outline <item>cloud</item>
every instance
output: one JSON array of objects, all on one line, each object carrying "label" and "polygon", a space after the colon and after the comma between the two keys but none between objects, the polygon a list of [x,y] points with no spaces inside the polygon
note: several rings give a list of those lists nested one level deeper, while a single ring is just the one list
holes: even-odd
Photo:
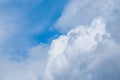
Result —
[{"label": "cloud", "polygon": [[[66,32],[73,28],[74,27],[81,24],[90,24],[91,21],[98,16],[101,16],[105,18],[106,20],[107,18],[107,24],[115,24],[110,26],[109,27],[109,28],[112,33],[115,33],[115,34],[113,35],[117,35],[115,32],[117,31],[112,31],[117,29],[115,28],[119,29],[120,21],[118,18],[120,13],[119,10],[120,10],[119,1],[120,0],[108,0],[110,1],[106,0],[83,0],[85,1],[79,0],[71,0],[68,4],[64,10],[64,13],[63,11],[62,15],[57,22],[55,26],[56,26],[56,28],[60,29],[61,32]],[[115,25],[117,26],[114,26]]]},{"label": "cloud", "polygon": [[110,35],[106,30],[106,25],[104,19],[105,18],[99,17],[94,19],[90,25],[81,25],[74,28],[69,31],[66,35],[62,35],[58,38],[52,41],[51,45],[50,46],[45,44],[40,44],[29,49],[27,53],[30,56],[25,59],[22,59],[18,61],[11,60],[10,56],[1,56],[0,61],[0,80],[27,80],[76,80],[80,80],[78,79],[85,80],[102,80],[100,79],[107,80],[105,79],[115,80],[113,79],[119,80],[120,65],[119,64],[119,53],[119,49],[120,45],[115,42],[111,39]]},{"label": "cloud", "polygon": [[[6,24],[7,20],[5,23],[3,19],[3,21],[0,20],[1,21],[0,26],[0,45],[4,44],[8,38],[12,36],[16,31],[16,30],[13,24],[7,23],[9,24]],[[8,33],[9,33],[9,34],[8,35]]]},{"label": "cloud", "polygon": [[[52,45],[55,45],[53,48],[52,46],[52,53],[50,49],[50,54],[54,56],[55,57],[50,57],[48,63],[45,74],[45,77],[47,77],[47,80],[118,80],[120,79],[119,75],[120,71],[119,58],[120,53],[119,55],[120,49],[119,51],[120,46],[119,41],[120,41],[120,37],[118,34],[120,30],[119,27],[120,20],[118,19],[120,7],[119,4],[119,0],[100,0],[102,1],[94,0],[87,0],[83,1],[79,0],[71,0],[68,4],[63,13],[55,25],[55,27],[59,29],[62,33],[67,33],[67,35],[62,36],[54,41]],[[105,23],[99,18],[95,19],[89,27],[89,25],[92,20],[100,15],[104,19]],[[53,49],[55,48],[57,44],[58,50],[59,48],[60,54],[57,49]],[[85,25],[87,26],[85,26],[79,27],[80,24]],[[73,36],[68,36],[71,32]],[[62,49],[58,47],[62,44]],[[98,27],[94,28],[93,29],[93,25]],[[98,24],[99,21],[102,24]],[[84,35],[88,33],[88,36]],[[96,36],[98,37],[93,37],[92,35]],[[100,32],[99,34],[96,32]],[[81,34],[77,33],[80,32]]]},{"label": "cloud", "polygon": [[[110,58],[109,57],[109,54],[110,54],[114,55],[114,51],[109,53],[106,52],[102,49],[103,53],[102,51],[99,55],[98,53],[98,51],[99,53],[101,48],[96,48],[99,47],[101,44],[106,50],[110,48],[106,48],[108,46],[114,42],[110,40],[110,36],[108,32],[106,32],[106,26],[103,19],[101,17],[94,19],[90,26],[83,26],[81,25],[76,27],[68,32],[68,34],[60,36],[60,37],[52,42],[49,52],[50,57],[48,58],[48,62],[45,73],[45,80],[73,80],[73,79],[77,80],[81,79],[82,80],[100,80],[101,76],[100,75],[96,75],[92,77],[93,74],[99,74],[100,70],[99,69],[99,68],[102,69],[100,66],[104,66],[104,61],[107,61],[107,64],[109,64],[109,60],[108,60],[105,58],[100,58],[101,56]],[[111,74],[110,74],[106,71],[101,73],[100,73],[101,75],[105,74],[108,76],[102,76],[102,79],[109,79]],[[94,60],[95,62],[97,67],[92,68],[92,69],[90,68],[93,63],[94,65]],[[99,58],[100,60],[100,62],[97,64],[96,60],[99,60],[95,58]],[[110,80],[113,80],[115,77],[113,74],[113,78]],[[98,71],[94,72],[98,67]],[[115,66],[110,66],[111,68]],[[115,58],[113,57],[111,56],[111,58]],[[114,46],[111,47],[114,48]],[[97,51],[97,52],[94,51],[98,50]],[[111,61],[113,60],[111,59],[110,59]],[[115,63],[116,65],[118,64],[116,63]],[[108,56],[103,56],[106,55]],[[97,79],[95,78],[98,77]],[[120,78],[115,78],[118,79]],[[100,63],[102,64],[98,64]],[[99,65],[99,67],[97,66]],[[112,69],[111,70],[112,72]]]},{"label": "cloud", "polygon": [[[32,40],[30,32],[29,34],[30,27],[26,26],[25,13],[28,13],[30,9],[31,9],[36,6],[39,2],[35,5],[35,2],[33,6],[32,4],[34,3],[30,3],[26,0],[26,3],[24,0],[19,2],[20,1],[13,1],[15,0],[10,1],[6,0],[7,1],[2,3],[0,0],[1,7],[0,14],[1,19],[0,17],[0,80],[38,80],[42,75],[44,67],[46,61],[42,59],[46,59],[47,53],[47,45],[39,44],[38,45],[34,47],[34,44],[36,43],[32,43]],[[14,2],[15,2],[21,4],[18,9],[18,5],[14,4]],[[38,58],[37,56],[42,56]],[[24,9],[23,7],[24,5]]]},{"label": "cloud", "polygon": [[[22,80],[20,79],[25,80],[41,80],[43,74],[46,61],[46,56],[45,56],[48,50],[47,46],[48,48],[48,46],[44,44],[40,44],[40,45],[34,47],[28,50],[29,57],[25,59],[21,59],[20,61],[12,60],[10,56],[0,56],[0,80]],[[45,58],[40,58],[43,57]]]},{"label": "cloud", "polygon": [[[85,71],[84,76],[90,76],[90,79],[87,80],[102,80],[100,79],[105,80],[109,80],[107,79],[112,80],[119,80],[120,78],[120,74],[119,76],[120,70],[120,64],[119,66],[120,61],[119,63],[120,57],[119,58],[120,54],[119,51],[120,53],[119,47],[120,49],[120,44],[111,44],[113,45],[105,46],[104,45],[104,50],[103,48],[101,52],[98,48],[98,51],[95,52],[98,54],[96,58],[93,63],[89,66],[87,70]],[[86,78],[84,77],[83,77],[83,80]]]},{"label": "cloud", "polygon": [[[6,19],[6,17],[1,19],[0,24],[1,25],[0,30],[1,34],[0,35],[0,48],[0,80],[119,80],[120,78],[120,67],[119,63],[120,57],[120,50],[119,35],[118,33],[120,29],[119,28],[119,4],[119,0],[100,0],[102,1],[94,0],[83,0],[85,1],[77,0],[71,0],[70,2],[65,9],[62,15],[59,19],[57,23],[55,24],[56,26],[61,32],[66,33],[65,35],[61,35],[60,37],[52,41],[53,42],[49,45],[45,44],[39,44],[35,46],[31,45],[30,42],[31,38],[28,37],[32,34],[29,34],[29,28],[21,25],[17,27],[15,23],[17,18],[15,17],[11,20],[8,19],[8,15]],[[21,58],[21,56],[17,55],[14,55],[11,53],[15,53],[19,54],[20,53],[27,54],[27,56],[23,55]],[[6,53],[10,53],[10,55],[3,55]],[[7,18],[9,23],[6,23]],[[13,59],[13,55],[15,58],[17,59]],[[25,31],[28,30],[27,32]],[[5,19],[5,23],[4,22]]]}]

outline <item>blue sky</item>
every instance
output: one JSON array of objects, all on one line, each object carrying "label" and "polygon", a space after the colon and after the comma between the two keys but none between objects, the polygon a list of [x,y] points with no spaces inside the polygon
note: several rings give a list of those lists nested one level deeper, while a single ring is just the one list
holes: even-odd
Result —
[{"label": "blue sky", "polygon": [[119,36],[120,29],[119,24],[120,26],[120,0],[0,0],[0,80],[120,80],[120,34]]},{"label": "blue sky", "polygon": [[29,26],[35,28],[39,30],[40,29],[36,27],[40,27],[40,25],[42,30],[40,31],[34,32],[35,35],[33,35],[34,38],[41,42],[47,42],[47,40],[48,38],[56,35],[56,36],[60,34],[57,30],[54,30],[54,25],[57,19],[61,16],[63,9],[63,8],[67,2],[67,0],[63,0],[59,1],[58,0],[52,1],[54,0],[47,0],[49,1],[44,1],[40,4],[38,5],[30,11],[27,15],[27,20],[29,21],[28,24]]},{"label": "blue sky", "polygon": [[[27,1],[26,0],[20,1],[13,0],[11,1],[7,1],[3,3],[2,2],[1,9],[1,13],[2,11],[1,15],[4,15],[6,18],[8,15],[8,19],[10,16],[10,19],[14,19],[14,21],[13,22],[17,24],[21,24],[17,26],[21,26],[26,28],[28,27],[32,29],[28,30],[29,31],[32,33],[34,39],[35,38],[37,41],[42,42],[47,42],[47,38],[51,37],[55,35],[54,33],[58,33],[59,36],[59,32],[55,31],[53,28],[56,21],[61,15],[64,7],[68,0],[60,0],[62,1],[54,0],[55,1],[51,0],[39,0],[31,1],[33,0]],[[50,35],[49,37],[49,35],[45,37],[44,38],[44,34],[47,34],[47,31]],[[39,37],[43,36],[42,37],[42,38]],[[34,31],[35,30],[37,31]]]},{"label": "blue sky", "polygon": [[[54,28],[54,25],[57,20],[61,15],[65,4],[67,4],[68,0],[60,0],[62,1],[54,0],[55,1],[51,0],[32,0],[26,1],[28,0],[23,0],[19,1],[13,0],[11,1],[8,0],[1,2],[1,10],[0,15],[4,22],[4,23],[9,25],[10,24],[15,26],[13,27],[17,30],[16,31],[9,39],[5,45],[7,45],[9,51],[9,46],[10,47],[13,47],[13,52],[11,49],[12,52],[9,54],[19,52],[20,54],[24,54],[24,50],[25,51],[27,50],[24,48],[29,48],[34,45],[36,45],[40,43],[45,43],[50,44],[52,39],[53,39],[57,37],[61,34],[58,30]],[[17,45],[17,49],[16,47]],[[26,47],[23,47],[24,46]]]}]

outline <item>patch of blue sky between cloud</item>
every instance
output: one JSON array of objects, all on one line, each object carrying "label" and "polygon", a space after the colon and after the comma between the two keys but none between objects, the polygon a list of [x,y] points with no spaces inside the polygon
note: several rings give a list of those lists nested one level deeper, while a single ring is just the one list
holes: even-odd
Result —
[{"label": "patch of blue sky between cloud", "polygon": [[[27,14],[27,18],[29,22],[30,23],[28,23],[30,27],[31,25],[31,30],[30,32],[34,35],[32,36],[36,39],[38,39],[38,41],[47,42],[48,42],[50,41],[46,39],[49,38],[52,36],[57,36],[61,33],[57,30],[52,28],[54,27],[54,25],[59,17],[61,16],[62,12],[62,11],[64,7],[67,2],[67,0],[60,0],[62,1],[54,0],[55,1],[51,0],[45,0],[47,1],[43,1],[43,3],[34,8],[31,12]],[[47,37],[46,35],[47,33]]]},{"label": "patch of blue sky between cloud", "polygon": [[67,0],[57,1],[59,0],[33,0],[19,0],[15,1],[17,0],[8,1],[10,0],[0,1],[0,14],[1,20],[0,22],[2,27],[0,29],[5,31],[3,36],[1,32],[2,37],[1,38],[4,43],[2,41],[1,47],[0,54],[9,54],[14,56],[14,54],[21,55],[24,57],[26,56],[25,54],[29,48],[36,45],[40,43],[44,43],[48,44],[52,41],[51,40],[59,36],[60,34],[60,32],[56,30],[52,29],[53,25],[60,16],[62,12],[62,10],[64,6],[67,2]]}]

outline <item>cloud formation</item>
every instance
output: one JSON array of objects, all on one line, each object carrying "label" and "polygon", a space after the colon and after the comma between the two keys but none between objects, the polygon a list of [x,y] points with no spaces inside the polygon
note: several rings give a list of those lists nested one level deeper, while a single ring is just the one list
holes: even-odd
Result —
[{"label": "cloud formation", "polygon": [[110,25],[109,26],[108,28],[111,33],[114,33],[111,35],[116,37],[114,38],[118,38],[119,36],[118,37],[117,33],[119,29],[120,22],[119,18],[120,12],[119,0],[87,0],[81,1],[83,0],[71,0],[68,4],[64,10],[63,14],[62,15],[59,19],[56,24],[56,28],[60,29],[61,32],[66,32],[73,28],[73,27],[77,26],[81,24],[81,25],[90,24],[91,21],[98,16],[104,17],[105,18],[107,22],[106,24]]},{"label": "cloud formation", "polygon": [[[119,21],[120,8],[119,4],[119,0],[85,0],[84,1],[80,0],[71,0],[66,7],[62,15],[59,19],[56,24],[55,24],[58,30],[65,34],[54,40],[52,42],[50,45],[46,44],[39,44],[35,46],[29,47],[25,45],[29,44],[29,40],[28,36],[31,35],[24,31],[28,30],[27,26],[23,31],[23,28],[16,27],[16,25],[12,25],[12,26],[4,24],[3,25],[4,21],[0,23],[1,26],[0,29],[1,34],[0,35],[0,80],[119,80],[120,78],[120,49],[119,51],[120,45],[120,37],[118,33],[120,31],[119,26],[120,25]],[[19,60],[14,60],[12,56],[10,55],[2,55],[7,52],[9,53],[16,52],[20,53],[18,52],[21,51],[26,54],[27,54],[27,56],[24,60],[22,56],[14,55],[15,58],[19,58]],[[18,38],[18,42],[15,43],[15,42]],[[19,42],[22,42],[16,45],[15,44]],[[10,50],[6,49],[7,47],[11,49]],[[19,45],[21,47],[15,47]],[[16,50],[18,51],[14,51],[13,48]],[[16,37],[19,36],[20,38]],[[14,24],[14,19],[13,22]]]},{"label": "cloud formation", "polygon": [[[63,13],[55,25],[62,33],[66,33],[66,35],[62,35],[57,39],[52,42],[49,53],[50,55],[45,74],[45,80],[102,80],[118,80],[120,79],[119,74],[120,70],[119,63],[119,45],[120,37],[118,34],[119,30],[120,32],[119,26],[120,20],[118,19],[120,7],[119,4],[119,0],[100,0],[102,1],[94,0],[84,0],[86,1],[78,0],[71,0],[68,4]],[[96,17],[101,16],[102,18],[98,18]],[[77,26],[81,24],[83,25],[79,26]],[[106,68],[109,66],[108,70]]]},{"label": "cloud formation", "polygon": [[[99,45],[104,45],[103,47],[107,46],[113,42],[109,40],[110,36],[109,33],[106,32],[106,26],[103,19],[101,18],[97,18],[95,19],[94,19],[90,26],[83,26],[81,25],[69,31],[67,35],[63,35],[61,36],[57,39],[52,42],[49,52],[50,55],[48,63],[46,69],[45,76],[45,80],[79,80],[79,79],[84,80],[97,80],[93,78],[97,76],[93,76],[92,70],[90,69],[89,69],[95,60],[98,60],[95,58],[100,58],[99,56],[107,54],[108,53],[103,52],[103,53],[98,54],[94,52]],[[105,77],[110,77],[109,73],[108,72],[108,76]],[[91,73],[87,73],[90,71],[88,70],[91,70]],[[98,80],[100,77],[101,76],[98,76]],[[102,59],[103,58],[99,59],[102,60]],[[98,72],[94,73],[97,74],[97,73]],[[94,67],[93,70],[94,72]],[[101,64],[100,66],[102,66]],[[104,74],[103,72],[102,74]],[[88,75],[85,75],[86,74]]]},{"label": "cloud formation", "polygon": [[[10,56],[0,56],[0,80],[22,80],[20,79],[25,80],[41,80],[43,75],[45,65],[46,61],[45,59],[46,59],[47,47],[47,45],[41,44],[39,45],[34,47],[30,49],[29,48],[28,55],[29,53],[29,58],[24,59],[20,58],[22,59],[20,61],[12,60]],[[15,56],[18,58],[19,58],[19,56]]]},{"label": "cloud formation", "polygon": [[[3,80],[29,80],[77,80],[81,79],[82,80],[99,80],[103,79],[104,80],[108,79],[113,80],[119,80],[120,65],[119,64],[119,51],[119,44],[117,44],[111,39],[110,35],[106,30],[106,25],[103,18],[99,17],[94,19],[90,25],[81,25],[74,28],[69,31],[66,35],[62,35],[57,39],[53,40],[52,44],[50,46],[43,44],[41,44],[30,49],[29,49],[28,53],[29,57],[24,60],[18,61],[11,60],[9,56],[8,57],[1,57],[0,62],[1,65],[0,70],[0,79]],[[50,55],[45,55],[48,53]]]}]

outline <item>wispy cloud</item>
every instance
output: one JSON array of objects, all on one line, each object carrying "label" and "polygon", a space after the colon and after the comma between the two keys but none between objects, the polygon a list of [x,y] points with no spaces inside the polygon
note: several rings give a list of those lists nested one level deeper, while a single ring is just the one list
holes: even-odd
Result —
[{"label": "wispy cloud", "polygon": [[[71,0],[64,10],[64,11],[62,15],[59,19],[56,24],[56,28],[60,29],[63,32],[69,31],[72,28],[78,25],[83,24],[90,24],[90,23],[95,17],[100,16],[101,16],[107,19],[109,25],[110,23],[114,24],[114,25],[119,23],[119,18],[118,20],[117,18],[117,15],[118,17],[120,13],[119,12],[120,7],[119,4],[119,0],[99,0],[101,1],[97,0],[83,0],[85,1],[79,0]],[[116,18],[117,20],[117,21],[114,22],[114,20],[116,20]]]},{"label": "wispy cloud", "polygon": [[41,80],[43,75],[45,65],[46,61],[46,56],[47,56],[46,54],[48,50],[48,49],[47,45],[42,44],[37,46],[36,46],[28,50],[29,58],[26,58],[24,61],[23,59],[19,61],[13,60],[12,61],[10,56],[1,56],[0,59],[0,80],[22,80],[20,79],[25,80],[39,80],[39,79]]}]

